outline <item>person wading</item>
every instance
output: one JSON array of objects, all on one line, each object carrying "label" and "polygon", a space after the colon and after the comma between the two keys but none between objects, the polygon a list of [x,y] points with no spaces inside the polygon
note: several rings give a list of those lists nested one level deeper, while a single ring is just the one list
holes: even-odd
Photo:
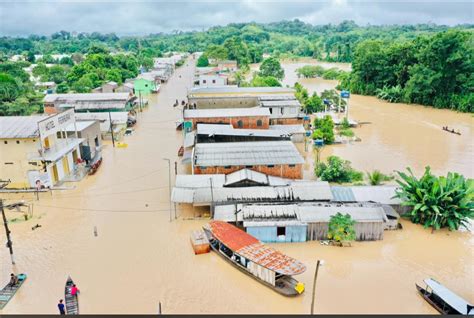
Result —
[{"label": "person wading", "polygon": [[63,299],[60,299],[58,305],[57,304],[60,314],[61,315],[65,315],[65,305],[63,303]]}]

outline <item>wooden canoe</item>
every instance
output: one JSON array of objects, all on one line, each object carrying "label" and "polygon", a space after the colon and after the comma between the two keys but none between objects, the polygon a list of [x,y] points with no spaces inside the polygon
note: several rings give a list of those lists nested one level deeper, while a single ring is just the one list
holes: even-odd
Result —
[{"label": "wooden canoe", "polygon": [[433,279],[426,279],[427,288],[423,288],[417,284],[415,284],[417,289],[423,298],[434,308],[440,313],[444,315],[474,315],[474,306],[470,305],[469,303]]},{"label": "wooden canoe", "polygon": [[78,295],[71,295],[71,289],[74,284],[73,280],[69,276],[68,278],[65,287],[65,300],[66,314],[74,315],[75,314],[79,314],[79,310]]},{"label": "wooden canoe", "polygon": [[0,289],[0,310],[2,310],[13,297],[24,282],[26,280],[27,276],[26,274],[19,274],[18,277],[18,282],[19,283],[14,286],[10,286],[9,282],[1,291]]}]

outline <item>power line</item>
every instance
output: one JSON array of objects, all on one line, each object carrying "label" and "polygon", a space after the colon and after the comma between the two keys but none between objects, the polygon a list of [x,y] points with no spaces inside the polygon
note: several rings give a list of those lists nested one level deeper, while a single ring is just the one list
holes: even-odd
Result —
[{"label": "power line", "polygon": [[85,197],[85,198],[90,197],[94,197],[111,195],[122,194],[134,193],[150,191],[159,189],[168,188],[167,184],[166,186],[155,187],[151,188],[133,190],[129,190],[121,192],[101,193],[96,194],[92,195],[85,195],[87,194],[81,195],[68,195],[60,197],[54,197],[55,200],[62,199],[76,198]]},{"label": "power line", "polygon": [[145,210],[123,210],[103,209],[79,208],[64,207],[56,206],[50,206],[46,205],[36,204],[36,205],[41,207],[58,209],[65,210],[83,211],[100,212],[124,213],[149,213],[164,212],[168,212],[169,210],[170,209],[165,209]]}]

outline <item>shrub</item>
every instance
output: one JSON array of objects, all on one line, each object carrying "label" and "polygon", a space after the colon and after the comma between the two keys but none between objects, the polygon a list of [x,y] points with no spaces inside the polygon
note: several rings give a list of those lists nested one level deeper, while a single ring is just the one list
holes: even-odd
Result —
[{"label": "shrub", "polygon": [[344,242],[349,242],[354,241],[356,237],[355,228],[354,229],[355,222],[349,214],[344,215],[338,212],[337,214],[331,216],[328,227],[328,238],[342,244]]},{"label": "shrub", "polygon": [[423,224],[424,228],[431,227],[433,230],[447,227],[451,230],[456,230],[462,227],[468,228],[469,219],[474,219],[474,183],[473,179],[467,179],[457,173],[449,172],[446,177],[437,177],[431,174],[429,166],[425,168],[424,175],[419,179],[413,175],[412,171],[408,168],[409,175],[402,172],[397,172],[400,178],[397,181],[401,188],[397,189],[395,197],[402,199],[402,205],[412,207],[408,215],[412,222],[418,224]]},{"label": "shrub", "polygon": [[367,172],[366,174],[370,184],[373,185],[378,185],[383,184],[384,181],[389,181],[393,179],[394,177],[390,175],[386,175],[379,171],[380,170],[375,170],[371,173]]},{"label": "shrub", "polygon": [[340,183],[347,183],[359,181],[363,181],[363,173],[352,168],[350,164],[350,161],[344,160],[339,157],[335,156],[329,156],[327,159],[327,163],[320,163],[316,166],[315,171],[316,176],[320,178],[324,181]]}]

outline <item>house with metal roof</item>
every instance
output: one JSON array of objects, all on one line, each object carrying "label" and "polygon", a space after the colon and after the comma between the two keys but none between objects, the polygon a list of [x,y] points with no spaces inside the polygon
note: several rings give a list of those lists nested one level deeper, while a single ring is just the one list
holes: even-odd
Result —
[{"label": "house with metal roof", "polygon": [[188,175],[177,175],[174,187],[172,193],[171,200],[176,203],[186,203],[195,206],[209,206],[215,204],[225,204],[239,202],[266,202],[264,201],[285,202],[322,201],[329,201],[333,199],[329,184],[327,182],[315,181],[292,180],[268,175],[248,169],[244,169],[228,174],[216,174],[206,175],[202,174]]},{"label": "house with metal roof", "polygon": [[266,129],[236,129],[230,124],[197,124],[196,135],[196,143],[219,142],[228,142],[251,141],[267,141],[290,140],[291,136],[285,132],[273,129],[272,130]]},{"label": "house with metal roof", "polygon": [[71,108],[75,110],[75,112],[105,112],[128,111],[132,109],[136,106],[136,97],[127,93],[74,93],[72,94],[48,94],[43,99],[45,113],[52,114],[60,112]]},{"label": "house with metal roof", "polygon": [[192,169],[194,174],[217,174],[221,173],[226,174],[246,168],[266,174],[283,178],[298,179],[302,179],[302,166],[304,159],[291,141],[256,141],[254,142],[210,143],[199,143],[194,147],[194,151],[192,163]]},{"label": "house with metal roof", "polygon": [[331,216],[338,213],[349,214],[355,222],[356,239],[361,241],[370,240],[383,240],[383,233],[387,219],[382,205],[374,203],[349,203],[343,204],[332,202],[268,203],[240,203],[228,205],[217,205],[214,210],[214,219],[233,223],[243,227],[248,233],[264,242],[300,242],[312,240],[327,240],[328,226]]},{"label": "house with metal roof", "polygon": [[7,187],[16,189],[35,188],[40,184],[44,186],[52,186],[62,181],[76,170],[80,158],[79,145],[85,140],[77,137],[76,129],[73,135],[67,136],[66,127],[75,123],[74,111],[70,110],[59,114],[48,116],[18,116],[0,117],[0,180],[11,180]]},{"label": "house with metal roof", "polygon": [[199,123],[208,124],[231,124],[234,128],[257,129],[268,129],[270,115],[269,110],[255,107],[253,108],[244,108],[222,109],[186,109],[183,113],[184,121],[193,123],[191,129],[195,129]]}]

